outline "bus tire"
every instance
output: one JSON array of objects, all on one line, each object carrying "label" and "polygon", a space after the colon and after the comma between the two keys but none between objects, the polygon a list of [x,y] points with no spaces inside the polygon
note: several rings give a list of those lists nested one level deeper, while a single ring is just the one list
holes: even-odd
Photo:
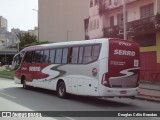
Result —
[{"label": "bus tire", "polygon": [[64,82],[62,80],[58,85],[57,89],[57,93],[60,98],[65,98],[67,93],[66,92],[66,87]]},{"label": "bus tire", "polygon": [[26,84],[26,80],[24,78],[23,83],[23,88],[26,89],[27,89],[28,86]]}]

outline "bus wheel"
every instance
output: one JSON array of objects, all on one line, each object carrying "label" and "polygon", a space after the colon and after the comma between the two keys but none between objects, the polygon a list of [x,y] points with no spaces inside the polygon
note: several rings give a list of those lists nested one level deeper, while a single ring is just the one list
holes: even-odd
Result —
[{"label": "bus wheel", "polygon": [[66,96],[66,87],[64,82],[60,82],[58,85],[57,90],[58,96],[61,98],[65,98]]},{"label": "bus wheel", "polygon": [[23,83],[23,88],[26,89],[27,89],[26,80],[24,78]]}]

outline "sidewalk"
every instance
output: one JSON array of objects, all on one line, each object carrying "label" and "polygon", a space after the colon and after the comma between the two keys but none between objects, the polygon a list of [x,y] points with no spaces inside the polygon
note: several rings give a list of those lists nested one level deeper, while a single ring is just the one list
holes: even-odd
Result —
[{"label": "sidewalk", "polygon": [[156,83],[146,82],[141,82],[139,88],[140,86],[139,93],[136,97],[136,98],[141,99],[150,100],[160,102],[160,83]]}]

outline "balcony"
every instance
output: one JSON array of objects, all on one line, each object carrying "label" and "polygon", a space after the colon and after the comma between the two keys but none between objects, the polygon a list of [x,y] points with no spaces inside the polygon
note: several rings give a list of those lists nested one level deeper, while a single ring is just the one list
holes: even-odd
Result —
[{"label": "balcony", "polygon": [[[154,16],[146,18],[144,18],[139,20],[131,21],[133,22],[128,22],[126,26],[127,26],[127,36],[138,36],[148,34],[154,33],[160,31],[160,16],[159,14]],[[112,27],[104,28],[104,37],[118,37],[122,38],[123,36],[123,24],[119,25],[117,25]]]},{"label": "balcony", "polygon": [[[120,0],[116,1],[115,1],[111,4],[110,4],[106,1],[103,0],[99,2],[99,14],[102,14],[108,12],[113,9],[118,8],[123,6],[123,1]],[[136,1],[139,1],[137,0],[126,0],[126,5],[130,4]]]}]

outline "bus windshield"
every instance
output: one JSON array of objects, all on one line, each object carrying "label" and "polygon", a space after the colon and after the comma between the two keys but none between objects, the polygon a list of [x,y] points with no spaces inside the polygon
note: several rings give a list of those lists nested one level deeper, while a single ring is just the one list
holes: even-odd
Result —
[{"label": "bus windshield", "polygon": [[15,55],[13,59],[13,66],[15,70],[18,69],[22,59],[24,56],[25,52],[23,52],[25,51],[21,52]]}]

